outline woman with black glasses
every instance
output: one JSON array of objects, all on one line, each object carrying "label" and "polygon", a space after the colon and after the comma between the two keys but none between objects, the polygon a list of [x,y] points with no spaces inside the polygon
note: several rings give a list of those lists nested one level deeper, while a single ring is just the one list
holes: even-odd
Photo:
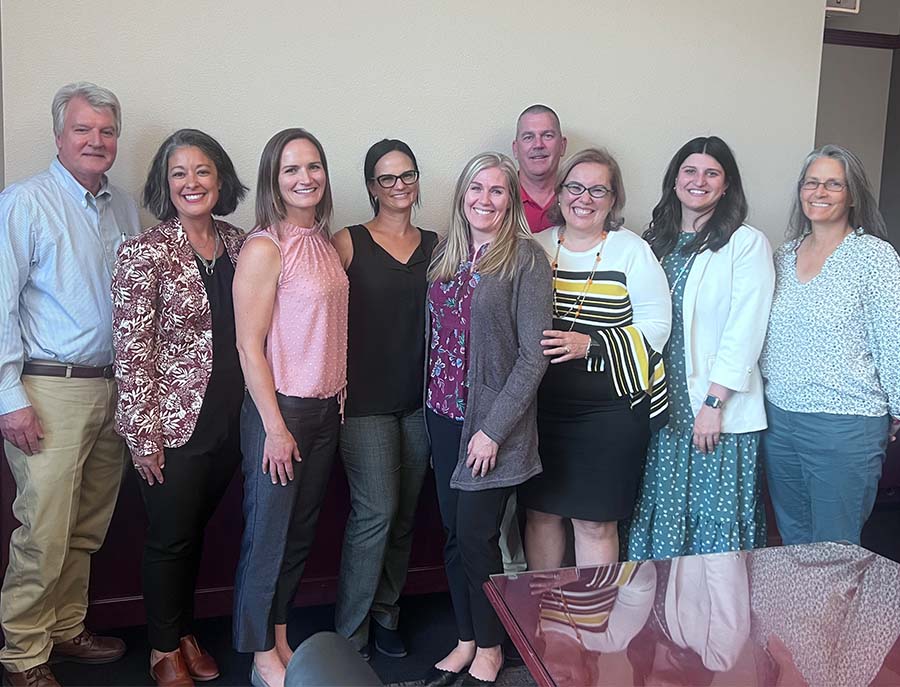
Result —
[{"label": "woman with black glasses", "polygon": [[636,497],[652,423],[666,421],[666,390],[661,353],[670,333],[671,307],[665,274],[646,241],[621,226],[625,196],[620,167],[606,150],[586,149],[566,160],[558,175],[558,226],[534,236],[550,257],[553,271],[554,328],[544,332],[544,355],[552,359],[538,393],[539,452],[544,471],[519,488],[520,501],[527,507],[526,556],[530,570],[556,568],[562,564],[565,545],[564,518],[571,519],[575,537],[575,556],[578,567],[617,562],[619,552],[617,521],[630,517]]},{"label": "woman with black glasses", "polygon": [[398,630],[398,598],[405,583],[416,508],[429,457],[422,407],[425,345],[423,337],[427,270],[438,235],[413,226],[412,213],[419,200],[419,171],[414,152],[402,141],[385,139],[371,146],[364,161],[364,180],[374,216],[369,222],[344,228],[332,239],[350,280],[348,324],[348,391],[340,449],[350,489],[352,508],[345,531],[336,608],[336,628],[368,659],[370,628],[377,651],[392,657],[406,656],[406,649]]}]

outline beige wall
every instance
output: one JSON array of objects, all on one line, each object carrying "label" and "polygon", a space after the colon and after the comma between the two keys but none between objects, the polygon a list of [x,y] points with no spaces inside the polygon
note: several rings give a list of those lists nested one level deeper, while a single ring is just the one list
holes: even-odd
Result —
[{"label": "beige wall", "polygon": [[[716,132],[732,144],[741,165],[751,204],[751,220],[776,240],[781,237],[798,162],[813,144],[823,19],[823,0],[793,0],[769,11],[745,0],[628,0],[569,0],[559,3],[445,1],[419,2],[348,0],[339,3],[262,0],[255,2],[156,0],[150,3],[80,0],[76,13],[70,0],[3,0],[2,40],[5,170],[8,183],[44,168],[54,153],[48,111],[53,91],[64,82],[86,78],[114,89],[125,106],[125,125],[113,178],[137,195],[151,155],[163,137],[177,127],[192,126],[209,131],[228,148],[245,183],[253,186],[258,155],[269,135],[286,126],[304,125],[323,140],[331,165],[338,225],[369,217],[361,175],[362,158],[369,144],[384,136],[406,138],[418,155],[423,173],[420,224],[440,228],[447,222],[452,183],[468,157],[486,148],[509,152],[516,114],[525,106],[539,100],[558,108],[572,151],[590,143],[608,145],[622,163],[628,195],[627,223],[637,230],[648,220],[668,158],[687,138]],[[248,228],[253,204],[247,201],[232,220]]]},{"label": "beige wall", "polygon": [[874,190],[878,193],[880,185],[892,61],[893,54],[891,50],[833,45],[825,45],[823,50],[816,135],[816,145],[836,143],[854,151],[864,163]]}]

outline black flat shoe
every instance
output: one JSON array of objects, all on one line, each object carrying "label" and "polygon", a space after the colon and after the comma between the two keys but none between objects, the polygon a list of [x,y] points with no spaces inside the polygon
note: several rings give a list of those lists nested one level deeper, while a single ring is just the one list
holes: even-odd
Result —
[{"label": "black flat shoe", "polygon": [[372,633],[374,637],[374,645],[376,650],[389,657],[398,658],[406,657],[408,653],[399,631],[386,628],[380,625],[377,621],[373,620],[371,627]]},{"label": "black flat shoe", "polygon": [[[496,678],[493,680],[485,680],[475,677],[467,672],[461,684],[461,687],[490,687],[496,684]],[[499,670],[498,675],[499,677]]]},{"label": "black flat shoe", "polygon": [[501,665],[494,680],[485,680],[474,676],[469,672],[467,671],[460,687],[490,687],[494,685],[503,669],[506,667],[505,658]]},{"label": "black flat shoe", "polygon": [[426,674],[424,678],[424,687],[448,687],[456,682],[462,673],[440,669],[433,665]]}]

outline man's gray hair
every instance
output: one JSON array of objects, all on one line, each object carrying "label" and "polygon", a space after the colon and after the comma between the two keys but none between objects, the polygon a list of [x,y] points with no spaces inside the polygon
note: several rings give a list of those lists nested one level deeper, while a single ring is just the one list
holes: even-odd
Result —
[{"label": "man's gray hair", "polygon": [[68,105],[72,98],[79,97],[84,99],[95,109],[109,108],[112,112],[115,120],[117,137],[121,135],[122,128],[121,115],[121,107],[118,99],[112,91],[89,82],[81,81],[65,85],[58,90],[53,99],[51,109],[53,121],[54,136],[60,136],[64,130],[65,120]]}]

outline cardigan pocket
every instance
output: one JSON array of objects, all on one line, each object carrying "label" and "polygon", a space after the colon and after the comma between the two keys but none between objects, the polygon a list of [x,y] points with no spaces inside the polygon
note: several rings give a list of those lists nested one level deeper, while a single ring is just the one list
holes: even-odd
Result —
[{"label": "cardigan pocket", "polygon": [[473,397],[470,389],[469,406],[475,405],[475,409],[479,416],[476,420],[482,420],[490,411],[500,392],[485,384],[487,383],[479,382],[474,389],[475,393],[474,399],[476,404],[472,404]]}]

